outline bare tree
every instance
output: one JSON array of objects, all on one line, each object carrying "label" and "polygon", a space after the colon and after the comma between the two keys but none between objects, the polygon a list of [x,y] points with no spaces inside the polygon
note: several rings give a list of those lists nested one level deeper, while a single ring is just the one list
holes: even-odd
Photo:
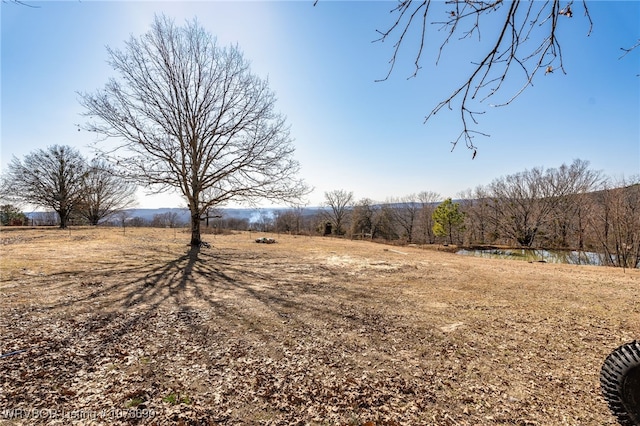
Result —
[{"label": "bare tree", "polygon": [[264,232],[269,232],[273,230],[275,222],[272,212],[266,211],[261,211],[256,221],[251,224],[256,230]]},{"label": "bare tree", "polygon": [[598,205],[597,213],[591,217],[591,223],[604,252],[606,264],[626,268],[635,268],[640,267],[640,175],[629,179],[623,179],[616,181],[605,181],[602,190],[597,193]]},{"label": "bare tree", "polygon": [[334,228],[333,233],[337,235],[344,235],[344,230],[343,228],[346,222],[348,214],[352,206],[353,198],[353,192],[348,192],[344,190],[332,190],[334,191],[325,192],[325,202],[328,209],[324,210],[324,217],[331,222]]},{"label": "bare tree", "polygon": [[171,228],[175,228],[180,226],[180,215],[175,211],[170,211],[162,213],[154,214],[151,222],[151,226],[156,227]]},{"label": "bare tree", "polygon": [[129,226],[134,227],[143,227],[150,226],[150,222],[149,220],[139,216],[134,216],[128,218],[124,220],[123,225],[123,233],[125,232],[125,228],[124,224],[125,222],[129,224]]},{"label": "bare tree", "polygon": [[304,211],[302,207],[296,206],[291,207],[291,208],[283,210],[274,211],[276,232],[280,232],[298,235],[301,233],[304,225]]},{"label": "bare tree", "polygon": [[7,172],[3,179],[3,198],[45,208],[49,208],[56,212],[59,218],[60,228],[66,228],[71,214],[81,203],[84,195],[84,181],[87,171],[87,166],[85,160],[77,150],[68,146],[53,145],[47,148],[38,150],[27,155],[22,161],[14,157],[8,167]]},{"label": "bare tree", "polygon": [[375,237],[375,225],[374,218],[379,207],[369,198],[363,198],[356,203],[353,207],[351,226],[351,232],[352,238],[359,235],[361,238],[368,237],[372,239]]},{"label": "bare tree", "polygon": [[401,236],[406,239],[407,243],[412,243],[421,207],[416,194],[411,194],[406,196],[397,198],[391,198],[387,203],[395,224],[401,228]]},{"label": "bare tree", "polygon": [[276,232],[281,233],[297,234],[300,232],[301,220],[301,215],[293,209],[288,209],[286,210],[279,210],[274,212],[274,217]]},{"label": "bare tree", "polygon": [[131,211],[127,210],[119,210],[114,213],[113,218],[114,220],[115,218],[115,223],[120,224],[123,229],[123,234],[127,233],[126,232],[126,229],[127,223],[131,221],[133,219]]},{"label": "bare tree", "polygon": [[589,169],[589,162],[577,159],[568,167],[565,163],[557,169],[549,170],[553,178],[554,190],[557,195],[553,208],[552,217],[554,230],[553,235],[549,235],[549,239],[555,239],[554,245],[565,249],[571,245],[570,238],[574,234],[578,236],[578,249],[584,249],[584,234],[586,226],[585,211],[588,207],[587,194],[593,191],[602,178],[599,172]]},{"label": "bare tree", "polygon": [[548,176],[542,168],[533,168],[533,169],[511,175],[494,180],[490,186],[490,190],[497,205],[496,215],[497,225],[504,235],[514,240],[519,244],[526,247],[531,247],[542,226],[550,219],[550,215],[553,208],[552,189]]},{"label": "bare tree", "polygon": [[135,197],[137,186],[118,175],[112,166],[102,159],[93,159],[84,178],[84,185],[83,196],[77,210],[79,214],[88,220],[90,225],[96,225],[102,220],[107,218],[116,212],[133,206],[136,202]]},{"label": "bare tree", "polygon": [[474,190],[469,189],[459,194],[461,209],[465,214],[465,227],[468,244],[485,244],[490,235],[489,230],[489,220],[491,216],[491,201],[485,188],[481,186],[477,186]]},{"label": "bare tree", "polygon": [[[395,40],[388,73],[384,80],[391,75],[398,59],[401,48],[409,42],[414,50],[415,66],[412,76],[416,76],[420,69],[423,54],[435,35],[430,29],[431,25],[445,36],[435,43],[440,46],[437,51],[436,64],[451,41],[477,37],[479,43],[478,56],[472,59],[473,66],[469,77],[454,89],[448,97],[437,104],[425,118],[425,122],[446,107],[450,109],[456,101],[462,126],[462,131],[452,143],[454,148],[461,139],[476,154],[477,148],[473,140],[475,136],[489,136],[471,127],[478,123],[477,116],[486,112],[480,104],[500,92],[507,78],[519,73],[520,85],[503,99],[495,102],[490,106],[504,106],[509,104],[531,85],[536,75],[543,72],[547,74],[559,70],[565,73],[562,51],[558,35],[560,26],[565,25],[574,14],[572,0],[565,2],[563,7],[559,0],[541,2],[531,1],[475,0],[451,0],[444,2],[428,0],[412,1],[399,1],[391,11],[395,18],[386,30],[378,30],[380,37],[377,41]],[[584,34],[591,34],[592,23],[586,0],[582,0],[580,8],[588,23]],[[418,42],[408,40],[417,28],[419,36]]]},{"label": "bare tree", "polygon": [[[548,239],[554,224],[559,228],[569,226],[567,212],[573,216],[577,213],[578,197],[590,191],[599,179],[599,173],[589,170],[587,161],[575,160],[570,166],[564,165],[557,169],[535,168],[494,180],[488,190],[493,202],[492,207],[495,213],[491,220],[504,236],[514,239],[522,246],[531,247],[539,234],[545,231]],[[559,230],[560,240],[566,247],[566,231]]]},{"label": "bare tree", "polygon": [[423,191],[417,194],[418,200],[420,204],[420,210],[418,216],[418,228],[422,242],[431,244],[435,243],[435,235],[433,231],[433,226],[434,224],[432,216],[437,204],[436,204],[441,198],[440,194],[432,191]]},{"label": "bare tree", "polygon": [[219,48],[214,37],[194,21],[178,28],[169,18],[157,16],[150,31],[139,38],[131,37],[124,50],[107,49],[110,64],[119,75],[119,80],[111,79],[102,90],[93,94],[81,93],[81,103],[87,110],[86,115],[98,120],[85,125],[86,129],[107,137],[118,138],[119,142],[110,153],[114,160],[128,172],[128,176],[159,191],[177,190],[186,198],[191,216],[191,246],[199,246],[201,242],[200,226],[202,214],[209,208],[229,201],[252,202],[262,198],[295,202],[308,192],[308,187],[296,177],[300,166],[293,158],[294,149],[285,118],[275,111],[275,97],[268,87],[268,83],[250,72],[249,65],[237,47]]},{"label": "bare tree", "polygon": [[373,229],[372,233],[374,238],[382,238],[386,240],[394,240],[399,238],[393,218],[391,210],[387,204],[374,207],[372,217]]},{"label": "bare tree", "polygon": [[367,237],[372,239],[381,238],[388,240],[399,238],[394,221],[394,213],[392,208],[387,204],[380,204],[368,198],[363,198],[353,206],[351,217],[351,230],[352,236],[360,235],[362,238]]},{"label": "bare tree", "polygon": [[249,224],[249,220],[250,219],[246,218],[231,217],[224,220],[222,225],[223,229],[232,230],[236,230],[243,231],[249,229],[250,225]]}]

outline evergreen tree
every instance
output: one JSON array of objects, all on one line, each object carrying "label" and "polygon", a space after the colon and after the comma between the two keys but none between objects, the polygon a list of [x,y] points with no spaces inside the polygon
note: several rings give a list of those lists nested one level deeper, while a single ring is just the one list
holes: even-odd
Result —
[{"label": "evergreen tree", "polygon": [[434,222],[433,229],[434,233],[438,236],[444,237],[449,236],[449,244],[453,244],[453,233],[460,231],[464,228],[464,213],[459,210],[459,203],[453,203],[451,198],[448,198],[435,209],[432,216]]}]

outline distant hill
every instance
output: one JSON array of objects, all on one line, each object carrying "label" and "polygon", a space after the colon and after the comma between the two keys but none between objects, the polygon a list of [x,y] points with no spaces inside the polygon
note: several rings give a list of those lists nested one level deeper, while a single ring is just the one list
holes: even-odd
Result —
[{"label": "distant hill", "polygon": [[[258,221],[260,215],[265,214],[272,217],[275,211],[288,210],[287,208],[221,208],[216,210],[225,218],[247,219],[250,223]],[[179,220],[185,222],[189,222],[190,218],[189,210],[185,208],[160,208],[156,209],[128,209],[129,217],[139,217],[148,220],[152,220],[155,215],[171,212],[176,212],[179,216]],[[303,210],[303,215],[311,215],[316,213],[322,207],[305,207]]]},{"label": "distant hill", "polygon": [[[261,215],[266,215],[273,218],[275,212],[290,210],[287,208],[221,208],[216,210],[216,214],[221,214],[223,218],[247,219],[251,223],[259,221]],[[147,221],[152,221],[155,215],[170,213],[174,212],[178,214],[178,220],[187,224],[190,220],[190,211],[186,208],[156,208],[154,209],[144,208],[125,209],[129,218],[139,217]],[[54,212],[31,211],[33,212],[23,212],[30,220],[39,217],[47,216],[49,221],[56,224],[57,216]],[[303,216],[308,216],[316,214],[322,207],[305,207],[303,210]]]},{"label": "distant hill", "polygon": [[[258,222],[262,214],[272,218],[276,212],[290,210],[290,208],[283,207],[279,208],[267,207],[269,208],[222,208],[216,209],[217,214],[222,214],[223,218],[245,219],[252,223]],[[153,209],[147,208],[134,208],[132,209],[126,209],[129,218],[139,217],[147,221],[152,221],[155,215],[170,213],[174,212],[178,214],[178,220],[187,224],[190,220],[190,211],[186,208],[157,208]],[[314,215],[325,208],[318,206],[302,207],[302,215],[307,217]],[[27,217],[32,218],[43,212],[24,212]],[[394,207],[398,207],[404,205],[408,205],[408,203],[392,203],[387,205]],[[53,212],[49,212],[55,216],[51,219],[55,222],[57,218]],[[440,202],[430,203],[436,207]],[[384,203],[379,203],[375,206],[380,206]]]},{"label": "distant hill", "polygon": [[130,217],[138,217],[142,218],[146,220],[152,220],[155,215],[160,214],[175,212],[179,214],[179,220],[185,222],[189,220],[189,210],[185,208],[159,208],[157,209],[127,209],[126,211]]}]

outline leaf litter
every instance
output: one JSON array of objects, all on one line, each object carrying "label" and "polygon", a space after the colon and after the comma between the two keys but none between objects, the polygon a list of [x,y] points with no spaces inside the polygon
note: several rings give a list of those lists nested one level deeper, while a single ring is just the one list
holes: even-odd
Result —
[{"label": "leaf litter", "polygon": [[[637,299],[640,274],[607,268],[535,264],[463,257],[448,253],[406,247],[401,257],[376,243],[278,235],[278,245],[256,245],[250,233],[214,237],[210,247],[188,252],[183,243],[186,234],[165,230],[75,229],[66,233],[54,230],[15,230],[2,255],[0,290],[0,355],[0,394],[0,409],[47,409],[59,412],[126,413],[136,410],[154,415],[137,418],[121,417],[12,419],[10,424],[355,425],[459,425],[538,424],[615,425],[599,392],[598,376],[601,361],[617,344],[640,336],[640,306]],[[63,248],[64,256],[56,259],[54,247]],[[38,274],[23,274],[23,267]]]}]

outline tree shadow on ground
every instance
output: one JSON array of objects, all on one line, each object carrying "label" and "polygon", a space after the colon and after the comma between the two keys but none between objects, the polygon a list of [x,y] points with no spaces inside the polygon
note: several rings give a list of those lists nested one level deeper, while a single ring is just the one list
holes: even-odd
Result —
[{"label": "tree shadow on ground", "polygon": [[[327,289],[296,276],[286,258],[273,260],[252,252],[237,250],[202,250],[198,247],[192,247],[184,254],[172,260],[161,262],[149,262],[134,266],[112,266],[109,270],[88,271],[79,278],[89,284],[81,289],[71,282],[59,284],[70,292],[81,290],[49,305],[28,308],[18,315],[26,319],[34,309],[47,312],[44,316],[54,322],[60,320],[73,322],[74,331],[63,339],[57,339],[54,332],[45,342],[38,342],[38,347],[53,342],[66,346],[104,328],[110,328],[98,345],[104,347],[109,345],[160,312],[206,310],[221,324],[258,324],[265,319],[272,322],[293,320],[297,313],[340,319],[344,318],[343,303],[326,303]],[[320,275],[330,279],[334,272],[328,269],[319,271]],[[347,293],[335,300],[349,300],[355,295]],[[38,291],[45,291],[51,280],[45,280]],[[16,342],[12,350],[30,346]],[[191,322],[192,327],[203,327],[207,325]],[[289,272],[278,271],[279,267],[289,267]],[[39,327],[46,325],[46,318],[44,324],[32,324]],[[59,274],[62,281],[65,274]],[[366,297],[364,293],[356,297]]]},{"label": "tree shadow on ground", "polygon": [[[197,395],[206,394],[195,389],[213,387],[232,396],[226,401],[243,400],[233,392],[259,392],[258,401],[273,405],[271,381],[288,368],[300,374],[301,368],[315,363],[326,368],[344,369],[343,354],[361,351],[361,337],[387,325],[380,316],[376,317],[356,306],[358,301],[371,297],[362,287],[346,285],[343,274],[322,265],[301,265],[274,250],[268,255],[258,251],[226,249],[202,249],[195,247],[174,258],[131,265],[112,265],[107,269],[87,271],[80,279],[93,285],[65,284],[71,292],[75,287],[78,292],[39,309],[49,322],[30,323],[28,308],[17,315],[24,320],[24,327],[14,329],[7,338],[13,345],[10,349],[30,349],[23,353],[0,360],[12,368],[6,395],[0,397],[0,405],[8,400],[32,406],[54,399],[63,406],[74,405],[74,391],[67,388],[78,377],[109,377],[101,392],[109,395],[100,408],[117,401],[122,406],[133,397],[156,402],[173,389],[188,387]],[[199,380],[197,374],[176,377],[173,371],[177,366],[186,372],[193,364],[214,366],[215,374]],[[317,386],[318,376],[311,375],[296,384],[306,393]],[[242,358],[254,363],[252,372],[232,363]],[[260,364],[280,360],[275,371]],[[152,369],[144,367],[143,358],[157,361]],[[216,379],[222,370],[228,376],[222,381]],[[298,406],[306,400],[292,395]],[[105,366],[116,369],[109,376]],[[107,391],[120,386],[124,391]],[[33,325],[41,329],[33,334]],[[355,382],[344,382],[349,386],[356,386]]]}]

